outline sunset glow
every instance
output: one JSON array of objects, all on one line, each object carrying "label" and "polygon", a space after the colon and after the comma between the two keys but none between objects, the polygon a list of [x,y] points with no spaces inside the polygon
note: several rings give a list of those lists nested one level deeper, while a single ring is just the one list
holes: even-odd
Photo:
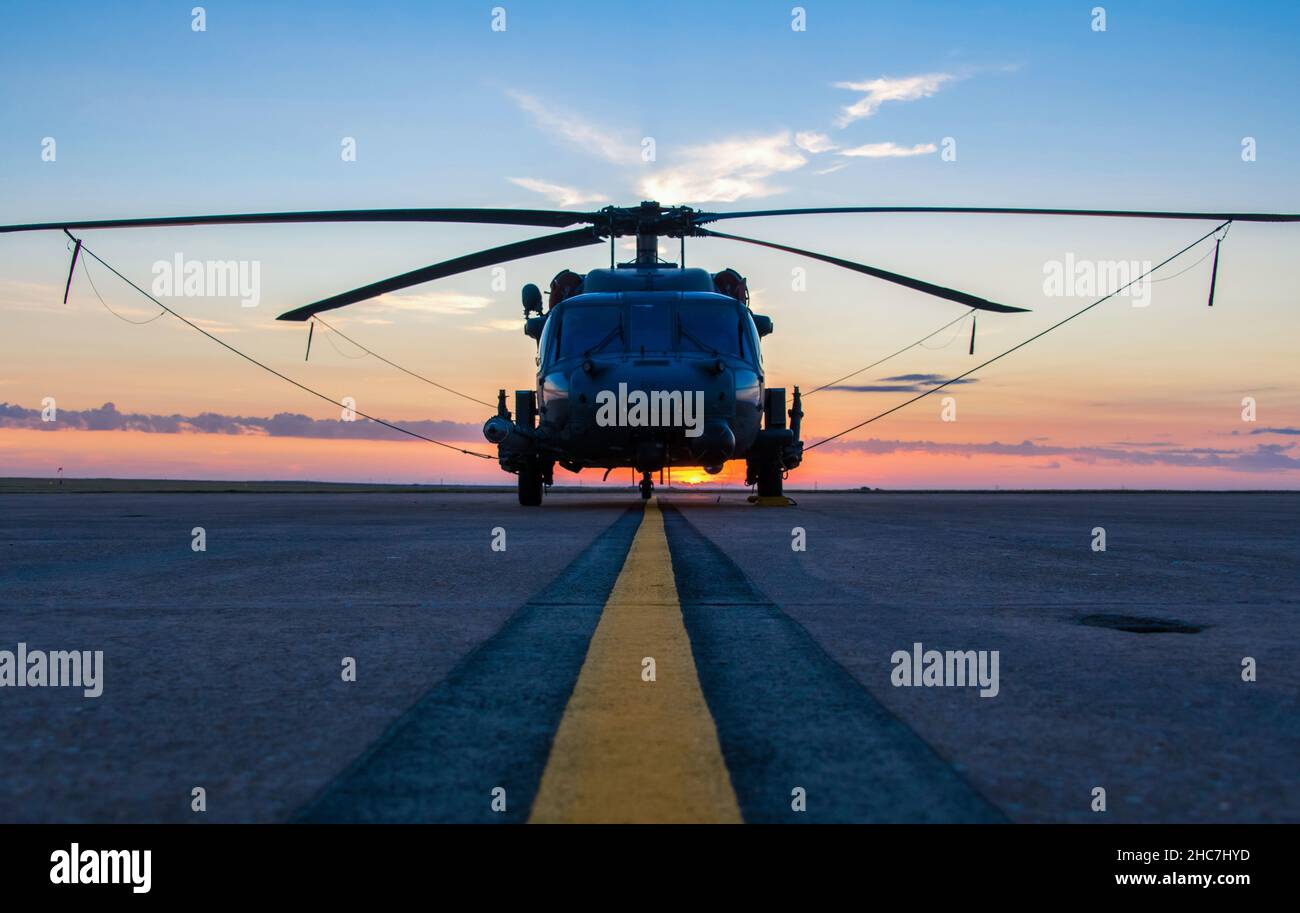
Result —
[{"label": "sunset glow", "polygon": [[[714,210],[863,204],[1141,207],[1184,210],[1300,210],[1300,134],[1285,87],[1300,81],[1294,53],[1277,28],[1243,19],[1231,40],[1250,68],[1204,68],[1225,40],[1213,17],[1186,16],[1183,36],[1144,64],[1149,12],[1128,11],[1124,29],[1106,37],[1040,23],[1063,12],[1027,12],[1026,30],[1057,35],[1044,46],[1010,33],[963,52],[980,12],[951,5],[922,42],[887,11],[860,11],[871,48],[824,30],[801,35],[800,65],[723,68],[707,99],[697,96],[686,67],[667,66],[656,90],[674,106],[638,101],[637,73],[615,67],[596,86],[536,67],[521,50],[564,40],[558,24],[518,19],[508,38],[455,22],[438,54],[343,7],[321,24],[321,47],[374,41],[380,98],[315,52],[290,76],[271,41],[288,13],[267,8],[203,35],[202,52],[175,44],[160,17],[130,12],[82,26],[43,23],[40,9],[15,28],[1,70],[12,85],[34,70],[59,74],[6,99],[3,222],[351,207],[502,206],[592,208],[646,197]],[[808,452],[790,487],[1295,488],[1300,484],[1300,402],[1294,350],[1300,327],[1291,274],[1300,234],[1295,225],[1235,223],[1219,250],[1215,307],[1207,307],[1213,239],[1171,264],[1137,295],[1120,296],[969,378]],[[68,239],[56,232],[0,235],[0,455],[2,475],[306,479],[513,484],[493,461],[338,427],[339,409],[263,371],[166,315],[107,271],[83,255],[64,305]],[[811,390],[837,377],[853,376],[805,399],[804,441],[810,445],[869,419],[1031,337],[1093,301],[1107,269],[1157,263],[1214,227],[1200,222],[898,215],[738,219],[736,231],[851,258],[1032,310],[1024,314],[981,314],[973,337],[962,307],[816,261],[721,240],[690,239],[686,263],[747,275],[754,309],[776,325],[764,344],[766,385]],[[307,326],[275,321],[278,312],[405,270],[539,234],[537,230],[490,225],[242,225],[84,232],[87,246],[143,287],[187,263],[236,262],[258,294],[189,295],[178,280],[167,303],[216,337],[335,401],[348,396],[370,415],[438,429],[437,438],[492,455],[479,430],[498,394],[534,386],[535,344],[521,333],[520,286],[609,263],[604,246],[541,256],[459,275],[329,312],[329,324],[439,387],[392,368],[318,325],[307,356]],[[93,60],[106,49],[126,60],[143,47],[161,56],[157,69],[99,81]],[[185,107],[205,115],[177,133],[156,118],[177,83],[187,85]],[[83,117],[76,108],[90,82],[123,107],[111,121]],[[727,30],[726,12],[668,3],[701,33]],[[783,61],[788,34],[750,34],[749,59]],[[743,462],[714,477],[679,467],[677,485],[744,485]],[[624,36],[609,17],[593,16],[588,41],[618,43]],[[557,484],[601,485],[600,472],[556,472]],[[1181,77],[1169,86],[1145,79],[1151,65]],[[44,427],[39,418],[47,399],[66,417]],[[1174,116],[1188,96],[1202,100],[1198,117]],[[933,333],[922,343],[866,372],[865,366]],[[465,71],[496,73],[492,81],[458,81]],[[430,94],[426,86],[451,81],[462,91]],[[677,241],[664,238],[660,256],[677,259]],[[953,397],[956,421],[943,418],[944,397]],[[121,118],[146,126],[123,135]],[[1261,150],[1245,159],[1244,134]],[[1080,67],[1098,75],[1081,87]]]}]

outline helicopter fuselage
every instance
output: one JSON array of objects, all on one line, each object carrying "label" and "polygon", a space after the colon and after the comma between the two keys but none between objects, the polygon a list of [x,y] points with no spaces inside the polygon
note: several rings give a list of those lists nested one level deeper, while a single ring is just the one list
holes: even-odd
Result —
[{"label": "helicopter fuselage", "polygon": [[764,436],[765,384],[760,338],[772,329],[770,320],[750,313],[742,280],[736,273],[718,278],[704,270],[637,264],[579,275],[563,272],[552,285],[550,310],[528,320],[525,331],[538,342],[536,390],[517,392],[514,419],[505,410],[504,391],[497,415],[485,424],[484,435],[498,446],[502,468],[523,474],[538,466],[547,483],[554,463],[568,470],[630,468],[645,475],[675,466],[704,468],[708,473],[719,473],[730,459],[751,459]]},{"label": "helicopter fuselage", "polygon": [[[540,338],[537,383],[538,435],[564,468],[629,468],[653,472],[668,466],[702,466],[717,472],[728,459],[746,456],[760,430],[763,378],[757,331],[745,308],[736,300],[712,291],[586,292],[567,299],[548,314],[548,326]],[[576,344],[565,337],[581,334]]]}]

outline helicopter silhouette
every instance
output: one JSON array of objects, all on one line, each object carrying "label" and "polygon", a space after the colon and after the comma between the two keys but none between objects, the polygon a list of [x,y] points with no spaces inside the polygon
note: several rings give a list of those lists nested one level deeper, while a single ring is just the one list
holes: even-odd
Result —
[{"label": "helicopter silhouette", "polygon": [[[640,494],[648,500],[654,489],[653,474],[674,467],[701,467],[708,474],[720,473],[728,461],[745,460],[747,484],[757,486],[757,503],[784,503],[785,474],[801,465],[803,407],[797,385],[787,411],[785,388],[767,386],[760,341],[774,331],[771,318],[751,312],[746,279],[731,268],[715,272],[684,266],[685,238],[703,237],[742,242],[825,262],[980,311],[1017,314],[1028,310],[827,254],[705,228],[720,220],[802,215],[914,213],[1064,216],[1270,222],[1300,222],[1297,214],[1179,212],[991,207],[834,207],[712,212],[646,201],[635,207],[608,207],[590,212],[533,209],[431,208],[310,211],[58,222],[0,226],[2,232],[116,228],[241,224],[353,222],[416,222],[499,224],[572,229],[464,255],[375,282],[280,314],[278,320],[307,321],[320,313],[449,276],[528,257],[610,243],[610,266],[579,273],[565,269],[552,280],[547,304],[536,284],[523,285],[524,332],[537,343],[535,388],[515,391],[512,412],[501,389],[495,413],[482,428],[487,441],[497,446],[500,468],[517,476],[520,505],[540,506],[557,464],[568,471],[631,469],[640,475]],[[664,262],[659,255],[659,238],[680,238],[683,263]],[[616,263],[615,238],[635,236],[635,259]]]}]

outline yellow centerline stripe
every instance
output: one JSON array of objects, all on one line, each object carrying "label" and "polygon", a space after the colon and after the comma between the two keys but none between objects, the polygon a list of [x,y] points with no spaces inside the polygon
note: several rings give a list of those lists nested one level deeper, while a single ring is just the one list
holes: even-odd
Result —
[{"label": "yellow centerline stripe", "polygon": [[[530,822],[739,823],[742,819],[717,738],[715,725],[701,691],[677,593],[662,514],[655,500],[651,500],[591,641],[588,652],[557,732],[530,816]],[[655,660],[656,681],[643,681],[643,660],[648,656]]]}]

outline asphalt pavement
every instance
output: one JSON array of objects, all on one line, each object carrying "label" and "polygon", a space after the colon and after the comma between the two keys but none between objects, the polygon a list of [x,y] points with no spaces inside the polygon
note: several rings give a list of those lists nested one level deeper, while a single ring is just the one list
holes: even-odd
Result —
[{"label": "asphalt pavement", "polygon": [[[0,494],[0,651],[103,651],[102,695],[71,687],[0,687],[0,821],[332,821],[723,820],[770,821],[1299,821],[1300,569],[1296,494],[1014,493],[796,494],[792,508],[754,507],[740,494],[662,493],[649,512],[626,492],[555,494],[539,509],[521,509],[510,494],[405,492]],[[646,657],[664,662],[653,681],[645,678]],[[194,788],[204,789],[206,812],[192,810]]]}]

